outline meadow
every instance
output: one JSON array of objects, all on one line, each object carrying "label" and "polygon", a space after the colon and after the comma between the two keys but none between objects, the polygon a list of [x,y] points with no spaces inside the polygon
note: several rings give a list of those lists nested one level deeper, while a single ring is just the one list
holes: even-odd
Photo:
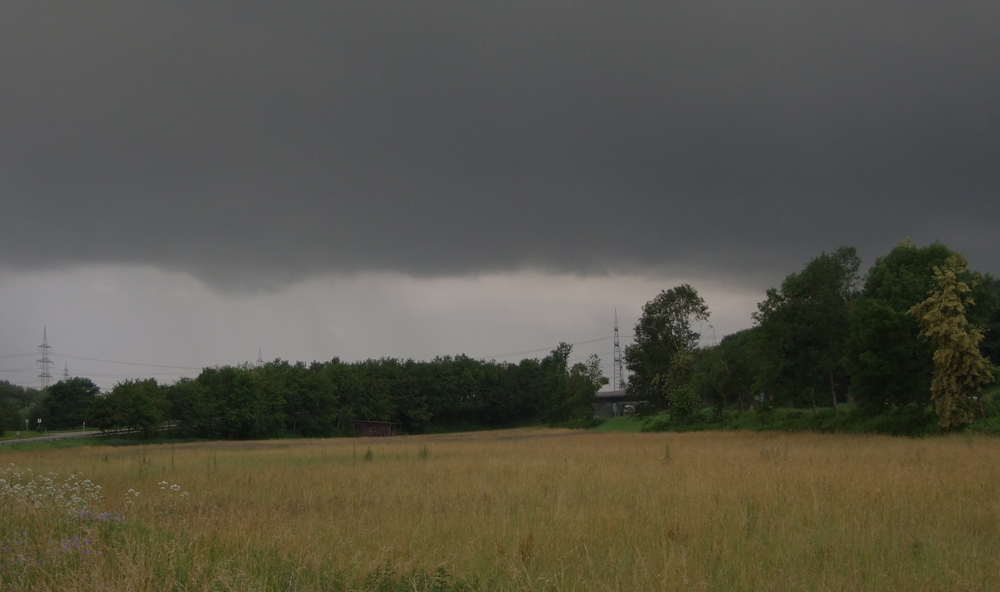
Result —
[{"label": "meadow", "polygon": [[613,433],[527,428],[503,431],[374,439],[295,440],[21,449],[0,449],[0,588],[12,590],[468,590],[1000,590],[1000,438],[970,435],[912,439],[885,436],[763,432]]}]

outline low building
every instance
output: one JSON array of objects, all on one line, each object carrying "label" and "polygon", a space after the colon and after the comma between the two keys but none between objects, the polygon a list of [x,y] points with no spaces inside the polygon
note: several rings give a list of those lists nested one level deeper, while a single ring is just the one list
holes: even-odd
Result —
[{"label": "low building", "polygon": [[618,390],[616,391],[603,391],[596,393],[594,404],[596,417],[607,418],[617,417],[623,414],[623,408],[626,401],[626,395],[625,391]]},{"label": "low building", "polygon": [[389,437],[397,435],[396,423],[390,422],[372,421],[356,420],[351,421],[354,431],[357,436],[375,437]]}]

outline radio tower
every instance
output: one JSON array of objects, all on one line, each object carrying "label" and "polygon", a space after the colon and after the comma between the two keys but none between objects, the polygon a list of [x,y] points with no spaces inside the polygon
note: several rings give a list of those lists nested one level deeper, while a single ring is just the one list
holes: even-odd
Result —
[{"label": "radio tower", "polygon": [[613,370],[612,389],[616,391],[624,390],[624,381],[620,346],[619,339],[619,334],[616,309],[615,308],[614,319],[614,363]]},{"label": "radio tower", "polygon": [[52,377],[50,370],[54,363],[49,357],[52,348],[47,343],[47,328],[43,326],[43,341],[42,345],[38,346],[38,351],[40,358],[37,362],[41,370],[39,377],[41,388],[43,390],[47,389],[50,385]]}]

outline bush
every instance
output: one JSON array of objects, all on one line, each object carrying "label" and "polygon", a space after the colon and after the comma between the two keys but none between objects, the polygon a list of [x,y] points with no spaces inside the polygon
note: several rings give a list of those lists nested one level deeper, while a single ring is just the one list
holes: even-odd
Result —
[{"label": "bush", "polygon": [[672,421],[681,424],[689,424],[696,420],[697,415],[702,402],[700,397],[696,394],[693,388],[690,384],[686,384],[671,391],[668,397],[670,404],[670,417]]}]

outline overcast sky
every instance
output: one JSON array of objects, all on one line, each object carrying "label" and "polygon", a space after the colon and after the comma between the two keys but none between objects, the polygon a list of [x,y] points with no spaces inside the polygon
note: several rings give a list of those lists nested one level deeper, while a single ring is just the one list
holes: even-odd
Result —
[{"label": "overcast sky", "polygon": [[762,292],[821,252],[855,244],[869,265],[906,235],[921,245],[937,240],[965,253],[977,270],[1000,273],[995,230],[1000,210],[1000,4],[995,2],[855,1],[465,1],[323,3],[294,1],[50,2],[4,2],[0,18],[0,379],[36,386],[35,350],[47,325],[55,362],[106,387],[127,377],[194,375],[201,366],[279,357],[302,361],[397,356],[424,359],[449,353],[512,360],[543,355],[560,341],[577,342],[576,353],[610,355],[614,309],[627,337],[645,301],[680,282],[690,282],[705,296],[713,315],[702,341],[746,327]]}]

